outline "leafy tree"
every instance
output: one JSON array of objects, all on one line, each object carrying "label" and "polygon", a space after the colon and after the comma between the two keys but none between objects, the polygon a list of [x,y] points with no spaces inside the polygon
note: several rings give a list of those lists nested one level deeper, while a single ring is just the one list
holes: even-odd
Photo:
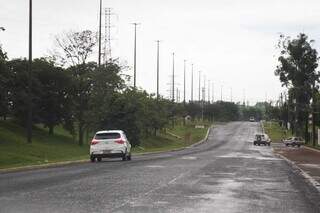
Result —
[{"label": "leafy tree", "polygon": [[66,33],[59,37],[56,37],[56,45],[57,47],[52,57],[57,62],[59,62],[63,65],[69,65],[67,71],[71,73],[73,81],[73,86],[74,86],[72,90],[73,94],[74,111],[73,115],[78,126],[79,138],[78,144],[83,145],[83,139],[85,128],[85,117],[88,112],[89,108],[89,102],[92,84],[92,77],[91,73],[97,70],[97,66],[93,63],[87,63],[93,51],[93,49],[96,44],[96,37],[93,32],[88,30],[85,30],[80,32],[70,32]]},{"label": "leafy tree", "polygon": [[41,85],[41,92],[39,95],[40,101],[38,106],[39,110],[39,121],[49,128],[49,134],[54,134],[54,126],[58,125],[69,118],[70,110],[71,110],[70,105],[71,104],[70,91],[71,79],[69,75],[65,72],[63,68],[54,66],[54,63],[43,58],[39,59],[35,59],[33,63],[33,71],[35,74]]},{"label": "leafy tree", "polygon": [[281,50],[280,55],[278,59],[279,63],[275,71],[275,75],[278,76],[283,86],[286,86],[290,90],[289,98],[291,99],[291,103],[295,106],[293,108],[294,114],[294,122],[293,122],[296,134],[298,135],[302,135],[303,123],[306,122],[309,109],[310,101],[311,100],[315,82],[319,80],[319,73],[315,70],[318,66],[318,54],[316,50],[312,46],[313,40],[308,40],[308,37],[304,34],[299,34],[296,39],[290,39],[290,37],[286,37],[281,34],[278,46]]},{"label": "leafy tree", "polygon": [[0,47],[0,116],[4,116],[3,117],[5,121],[7,116],[8,116],[9,110],[9,101],[10,91],[9,86],[11,78],[8,68],[7,63],[8,58],[6,52],[3,51],[1,45]]},{"label": "leafy tree", "polygon": [[[27,108],[29,95],[27,90],[28,86],[27,84],[28,80],[28,73],[26,68],[28,65],[28,61],[25,59],[14,59],[7,62],[8,66],[11,77],[11,80],[9,88],[10,94],[10,101],[12,105],[12,111],[15,118],[23,124],[26,124],[27,118],[27,114],[28,110]],[[41,84],[36,77],[36,75],[32,75],[32,89],[31,93],[32,97],[31,96],[32,102],[32,109],[34,113],[33,122],[37,122],[40,120],[39,115],[39,104],[41,101],[40,97],[41,89]]]}]

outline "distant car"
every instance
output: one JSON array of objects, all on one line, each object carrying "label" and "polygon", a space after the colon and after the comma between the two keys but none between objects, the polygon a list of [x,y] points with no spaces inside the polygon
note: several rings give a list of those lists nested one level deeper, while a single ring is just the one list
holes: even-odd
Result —
[{"label": "distant car", "polygon": [[281,141],[287,146],[291,146],[290,145],[294,147],[295,146],[299,147],[305,143],[305,141],[300,137],[292,137],[288,138]]},{"label": "distant car", "polygon": [[251,122],[255,122],[255,118],[254,117],[250,117],[249,121]]},{"label": "distant car", "polygon": [[262,144],[266,146],[266,145],[270,146],[271,142],[272,142],[268,135],[264,133],[257,133],[259,134],[255,134],[255,138],[253,143],[254,145],[258,145],[258,146],[262,145]]},{"label": "distant car", "polygon": [[123,161],[127,160],[131,160],[131,145],[127,138],[125,134],[122,130],[109,130],[107,131],[98,131],[93,138],[90,145],[90,158],[91,162],[95,162],[95,160],[100,161],[104,158],[115,158],[120,157]]}]

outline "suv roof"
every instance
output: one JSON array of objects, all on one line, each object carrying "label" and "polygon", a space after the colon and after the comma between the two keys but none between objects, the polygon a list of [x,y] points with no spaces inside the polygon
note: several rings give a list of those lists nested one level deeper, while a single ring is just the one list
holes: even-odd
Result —
[{"label": "suv roof", "polygon": [[121,130],[104,130],[96,132],[96,134],[107,133],[125,133]]}]

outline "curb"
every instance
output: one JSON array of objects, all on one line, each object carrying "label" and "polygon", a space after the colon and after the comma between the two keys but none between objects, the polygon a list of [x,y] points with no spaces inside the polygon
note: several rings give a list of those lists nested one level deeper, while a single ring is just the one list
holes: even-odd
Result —
[{"label": "curb", "polygon": [[303,145],[305,146],[302,147],[312,151],[319,152],[320,154],[320,150],[318,149],[317,149],[307,146]]},{"label": "curb", "polygon": [[320,191],[320,183],[313,178],[313,177],[308,174],[295,163],[284,156],[280,154],[277,154],[275,155],[281,158],[287,162],[291,167],[298,170],[299,172],[305,179],[309,183],[314,187],[316,188],[319,193]]},{"label": "curb", "polygon": [[138,156],[140,156],[152,154],[157,154],[173,152],[180,151],[185,149],[189,149],[190,148],[195,147],[207,141],[212,128],[213,128],[213,125],[212,125],[208,128],[205,138],[189,146],[175,149],[164,151],[147,152],[145,153],[137,153],[133,155]]},{"label": "curb", "polygon": [[[313,177],[308,174],[302,169],[294,162],[290,160],[284,156],[280,154],[274,152],[274,148],[272,146],[273,152],[274,154],[280,158],[284,160],[294,169],[298,170],[300,174],[305,180],[319,192],[320,192],[320,183],[313,178]],[[303,146],[305,148],[311,150],[320,152],[319,150],[316,150],[309,147]],[[264,132],[264,127],[262,123],[261,126]]]},{"label": "curb", "polygon": [[[69,165],[86,163],[90,163],[89,162],[88,158],[83,160],[67,161],[63,161],[61,162],[44,164],[36,165],[25,166],[10,168],[4,169],[0,169],[0,174],[7,173],[24,171],[28,171],[37,169],[41,169],[59,167]],[[207,141],[210,132],[213,127],[213,125],[211,125],[208,129],[205,138],[200,141],[195,143],[191,145],[186,147],[180,148],[164,151],[153,152],[139,153],[134,154],[134,156],[141,156],[153,154],[157,154],[173,152],[179,151],[197,146]]]}]

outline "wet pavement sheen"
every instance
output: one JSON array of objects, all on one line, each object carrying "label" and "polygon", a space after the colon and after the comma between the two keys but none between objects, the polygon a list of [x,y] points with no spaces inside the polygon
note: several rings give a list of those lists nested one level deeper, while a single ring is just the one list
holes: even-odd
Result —
[{"label": "wet pavement sheen", "polygon": [[133,157],[133,162],[123,162],[116,160],[106,160],[100,163],[88,163],[55,168],[5,174],[0,174],[0,212],[135,212],[139,213],[148,212],[254,212],[287,212],[299,213],[320,212],[318,201],[320,197],[318,191],[313,187],[293,168],[284,160],[274,155],[270,146],[253,146],[252,142],[254,133],[260,129],[259,123],[239,122],[235,122],[217,126],[211,131],[208,141],[196,147],[186,149],[181,151]]}]

